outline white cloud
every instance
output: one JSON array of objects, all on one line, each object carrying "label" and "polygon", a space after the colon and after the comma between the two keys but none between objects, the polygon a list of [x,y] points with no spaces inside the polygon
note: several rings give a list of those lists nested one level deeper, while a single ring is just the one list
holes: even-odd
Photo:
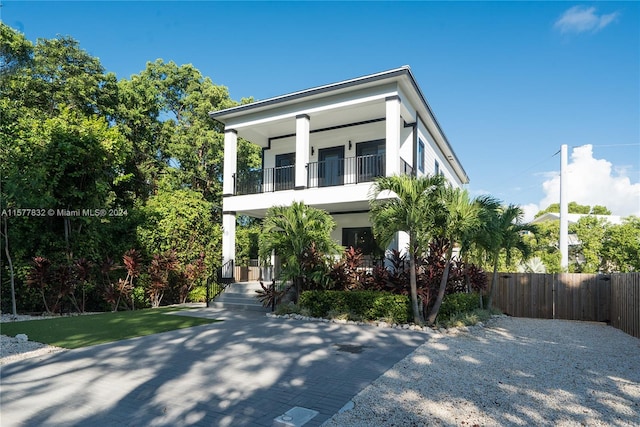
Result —
[{"label": "white cloud", "polygon": [[522,205],[520,206],[524,213],[523,220],[523,222],[527,223],[531,221],[535,218],[535,214],[539,212],[541,210],[537,204],[533,203],[528,203],[530,204]]},{"label": "white cloud", "polygon": [[[632,215],[640,216],[640,183],[632,184],[624,170],[612,172],[612,164],[604,159],[594,159],[591,145],[584,145],[573,149],[567,168],[567,186],[568,201],[573,201],[583,205],[604,205],[615,215],[625,216]],[[559,202],[560,180],[559,172],[552,177],[546,180],[542,185],[546,195],[540,203],[540,209],[544,209],[551,204]]]},{"label": "white cloud", "polygon": [[609,14],[597,15],[595,7],[579,6],[573,6],[562,14],[555,23],[554,27],[562,33],[580,33],[589,31],[596,32],[604,28],[615,20],[619,16],[619,12],[614,12]]}]

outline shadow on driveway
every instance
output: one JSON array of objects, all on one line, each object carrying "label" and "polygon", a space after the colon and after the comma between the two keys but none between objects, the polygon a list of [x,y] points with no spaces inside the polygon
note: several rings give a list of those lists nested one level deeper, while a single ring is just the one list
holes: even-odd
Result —
[{"label": "shadow on driveway", "polygon": [[189,311],[189,315],[214,317],[225,321],[49,355],[43,358],[25,360],[4,365],[0,376],[2,389],[1,405],[3,426],[248,426],[271,426],[274,418],[295,406],[313,409],[320,413],[304,426],[317,426],[333,415],[356,394],[429,338],[426,333],[392,329],[270,318],[261,313],[201,309]]}]

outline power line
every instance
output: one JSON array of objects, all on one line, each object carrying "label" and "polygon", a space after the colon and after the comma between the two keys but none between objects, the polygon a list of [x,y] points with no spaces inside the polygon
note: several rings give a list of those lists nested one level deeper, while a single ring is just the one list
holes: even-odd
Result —
[{"label": "power line", "polygon": [[[614,147],[633,146],[640,146],[640,143],[632,143],[630,144],[615,144],[597,145],[592,145],[592,147]],[[572,148],[578,147],[580,146],[572,146]]]},{"label": "power line", "polygon": [[516,174],[515,174],[505,180],[509,181],[512,179],[517,177],[521,177],[524,173],[548,161],[560,153],[559,149],[557,152],[550,156],[545,158],[534,164],[525,169],[521,170]]}]

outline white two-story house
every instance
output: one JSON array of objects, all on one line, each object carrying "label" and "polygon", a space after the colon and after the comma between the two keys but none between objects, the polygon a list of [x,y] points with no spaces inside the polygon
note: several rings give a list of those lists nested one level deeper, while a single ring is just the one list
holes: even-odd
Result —
[{"label": "white two-story house", "polygon": [[[223,229],[223,278],[232,278],[235,255],[235,231],[237,214],[263,218],[268,208],[275,205],[290,205],[295,200],[328,211],[337,224],[332,237],[342,245],[358,247],[366,253],[371,250],[372,233],[369,218],[369,195],[372,182],[376,177],[400,174],[443,174],[454,187],[468,182],[468,177],[442,130],[408,66],[403,67],[309,89],[219,111],[211,112],[210,116],[224,124]],[[248,172],[237,171],[237,141],[240,136],[262,148],[262,169]],[[397,250],[406,246],[406,238],[400,235],[393,244]]]}]

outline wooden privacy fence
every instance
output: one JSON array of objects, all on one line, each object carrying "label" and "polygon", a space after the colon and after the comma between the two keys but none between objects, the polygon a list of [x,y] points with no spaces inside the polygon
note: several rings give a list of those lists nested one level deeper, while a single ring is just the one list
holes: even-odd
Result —
[{"label": "wooden privacy fence", "polygon": [[609,275],[566,273],[554,274],[519,273],[499,273],[494,306],[509,315],[520,317],[608,322],[613,326],[640,339],[640,273],[613,274]]},{"label": "wooden privacy fence", "polygon": [[640,338],[640,273],[630,273],[626,274],[611,274],[611,325],[635,337]]},{"label": "wooden privacy fence", "polygon": [[241,282],[251,282],[260,280],[260,267],[254,266],[234,266],[234,277],[236,281]]}]

